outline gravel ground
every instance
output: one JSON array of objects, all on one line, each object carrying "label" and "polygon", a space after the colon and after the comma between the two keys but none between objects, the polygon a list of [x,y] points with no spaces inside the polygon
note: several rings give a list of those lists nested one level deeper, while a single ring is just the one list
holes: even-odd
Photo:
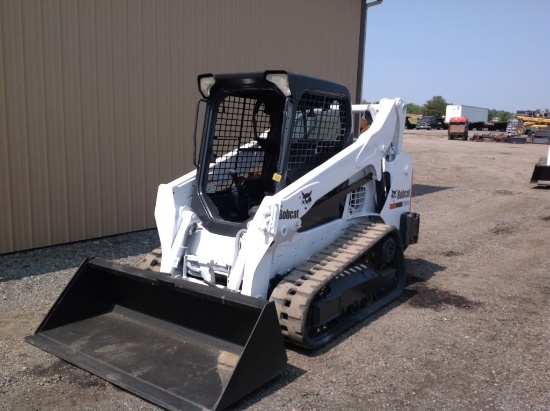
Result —
[{"label": "gravel ground", "polygon": [[[415,159],[413,209],[421,214],[421,241],[405,251],[409,280],[405,291],[400,299],[370,319],[360,324],[324,348],[311,354],[288,346],[288,366],[280,377],[236,404],[234,409],[275,410],[396,410],[550,410],[550,189],[531,186],[529,180],[535,163],[548,152],[542,145],[448,141],[444,131],[413,131],[406,131],[405,148]],[[124,235],[0,256],[0,409],[11,410],[137,410],[153,410],[158,408],[98,378],[24,342],[23,338],[33,332],[85,257],[95,255],[130,265],[138,265],[146,253],[159,246],[154,229]]]}]

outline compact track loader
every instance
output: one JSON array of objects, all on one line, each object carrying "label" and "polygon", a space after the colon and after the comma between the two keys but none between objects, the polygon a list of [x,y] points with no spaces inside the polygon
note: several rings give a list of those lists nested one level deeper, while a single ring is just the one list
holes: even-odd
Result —
[{"label": "compact track loader", "polygon": [[199,151],[196,137],[196,170],[158,188],[155,215],[162,249],[151,253],[141,269],[124,266],[94,257],[84,262],[29,342],[167,409],[223,409],[280,374],[286,365],[285,341],[310,349],[318,348],[397,298],[405,286],[404,248],[418,241],[419,215],[411,212],[412,158],[403,151],[403,132],[407,110],[400,99],[382,101],[368,130],[356,138],[352,137],[352,106],[348,90],[340,84],[278,70],[260,73],[198,76],[198,85],[202,98],[197,107],[197,129],[202,135]]}]

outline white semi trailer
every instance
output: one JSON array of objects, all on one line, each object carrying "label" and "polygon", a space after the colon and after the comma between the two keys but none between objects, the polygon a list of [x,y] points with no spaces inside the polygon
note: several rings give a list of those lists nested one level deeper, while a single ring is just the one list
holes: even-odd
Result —
[{"label": "white semi trailer", "polygon": [[449,124],[451,118],[458,117],[467,117],[469,124],[469,129],[482,129],[486,124],[488,119],[489,109],[471,106],[463,105],[447,105],[445,119],[445,123]]}]

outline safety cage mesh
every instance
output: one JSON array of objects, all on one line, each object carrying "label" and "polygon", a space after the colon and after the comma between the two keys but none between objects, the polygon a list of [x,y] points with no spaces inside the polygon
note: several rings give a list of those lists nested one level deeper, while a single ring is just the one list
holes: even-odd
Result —
[{"label": "safety cage mesh", "polygon": [[255,119],[257,133],[261,135],[270,128],[270,117],[263,111],[263,103],[258,104],[257,99],[232,95],[227,95],[219,105],[212,144],[212,151],[215,156],[215,163],[211,164],[208,177],[207,192],[214,193],[228,189],[232,183],[231,170],[236,171],[239,176],[250,177],[261,174],[264,157],[264,151],[256,144],[253,119]]},{"label": "safety cage mesh", "polygon": [[295,120],[287,167],[287,183],[291,183],[331,157],[344,147],[349,121],[343,98],[312,92],[305,92],[300,99]]},{"label": "safety cage mesh", "polygon": [[360,187],[349,194],[348,211],[351,217],[353,217],[361,214],[365,203],[366,195],[366,187]]}]

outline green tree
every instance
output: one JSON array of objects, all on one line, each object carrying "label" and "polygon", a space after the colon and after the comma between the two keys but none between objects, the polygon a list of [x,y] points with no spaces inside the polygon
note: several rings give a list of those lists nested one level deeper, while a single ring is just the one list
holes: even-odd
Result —
[{"label": "green tree", "polygon": [[498,117],[498,121],[505,122],[509,121],[513,116],[513,114],[507,111],[502,110],[490,109],[489,112],[489,120],[491,120],[496,117],[497,119]]},{"label": "green tree", "polygon": [[499,119],[499,121],[506,122],[512,119],[513,115],[511,112],[500,110],[502,111],[498,111],[497,115]]},{"label": "green tree", "polygon": [[446,100],[441,96],[434,96],[424,104],[423,110],[425,115],[440,116],[440,117],[444,116],[446,111],[446,107],[448,104]]},{"label": "green tree", "polygon": [[407,109],[407,113],[410,114],[420,114],[424,111],[423,110],[422,106],[413,103],[409,103],[406,105]]}]

